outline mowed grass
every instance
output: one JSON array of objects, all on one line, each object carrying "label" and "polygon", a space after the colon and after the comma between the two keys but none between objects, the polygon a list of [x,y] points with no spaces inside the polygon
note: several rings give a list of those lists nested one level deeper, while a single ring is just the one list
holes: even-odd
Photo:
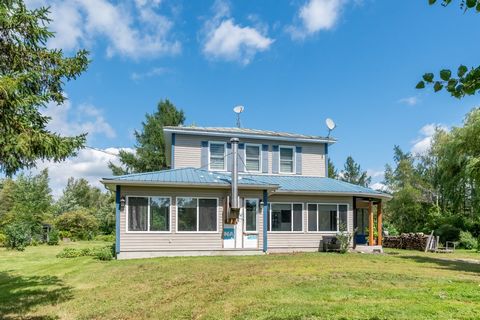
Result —
[{"label": "mowed grass", "polygon": [[89,257],[62,259],[54,257],[65,246],[81,247],[106,244],[78,242],[54,247],[43,246],[28,247],[24,253],[0,249],[0,319],[41,319],[480,319],[480,254],[466,251],[450,254],[427,254],[409,251],[390,251],[384,255],[318,253],[238,257],[186,257],[102,262]]}]

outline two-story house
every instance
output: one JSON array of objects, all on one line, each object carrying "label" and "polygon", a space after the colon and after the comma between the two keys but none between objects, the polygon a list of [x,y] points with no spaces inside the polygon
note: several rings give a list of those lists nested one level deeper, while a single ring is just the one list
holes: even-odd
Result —
[{"label": "two-story house", "polygon": [[[175,255],[250,254],[289,251],[318,251],[323,237],[333,236],[340,231],[352,232],[357,229],[357,242],[365,244],[365,229],[369,230],[369,243],[373,245],[374,221],[372,206],[376,205],[378,236],[377,242],[381,245],[382,206],[380,202],[391,199],[387,194],[327,177],[329,146],[336,142],[333,138],[239,128],[164,127],[170,170],[103,178],[102,183],[116,192],[116,249],[118,258],[130,258]],[[232,201],[232,194],[238,195],[237,201]]]}]

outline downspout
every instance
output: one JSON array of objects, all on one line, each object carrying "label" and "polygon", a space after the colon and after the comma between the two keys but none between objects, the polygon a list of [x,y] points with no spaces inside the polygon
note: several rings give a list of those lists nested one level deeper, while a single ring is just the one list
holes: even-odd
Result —
[{"label": "downspout", "polygon": [[115,240],[115,251],[117,255],[120,253],[120,217],[121,193],[121,189],[120,185],[116,185],[116,214],[115,225],[116,229]]},{"label": "downspout", "polygon": [[232,195],[230,213],[230,217],[235,224],[237,223],[240,209],[238,203],[238,148],[239,138],[231,138],[230,142],[232,146],[232,162],[231,185],[231,193]]}]

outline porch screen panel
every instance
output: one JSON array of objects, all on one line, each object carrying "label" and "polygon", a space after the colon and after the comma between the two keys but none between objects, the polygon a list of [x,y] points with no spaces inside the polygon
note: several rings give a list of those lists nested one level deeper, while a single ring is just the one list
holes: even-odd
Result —
[{"label": "porch screen panel", "polygon": [[292,231],[292,213],[290,204],[271,204],[271,215],[272,215],[271,219],[272,231]]},{"label": "porch screen panel", "polygon": [[148,219],[148,197],[128,197],[128,231],[147,231]]},{"label": "porch screen panel", "polygon": [[217,199],[198,199],[199,209],[199,231],[217,231]]},{"label": "porch screen panel", "polygon": [[245,211],[245,230],[250,232],[257,231],[257,202],[255,201],[250,200],[246,200]]},{"label": "porch screen panel", "polygon": [[302,204],[293,204],[293,230],[291,231],[303,231],[303,210]]},{"label": "porch screen panel", "polygon": [[318,231],[317,224],[317,205],[315,204],[309,204],[308,207],[308,231],[313,231],[311,232]]},{"label": "porch screen panel", "polygon": [[178,231],[197,231],[197,198],[177,198],[177,202],[178,218],[177,225]]},{"label": "porch screen panel", "polygon": [[163,197],[150,197],[150,231],[170,231],[170,213],[169,215],[170,207],[170,199]]},{"label": "porch screen panel", "polygon": [[338,226],[340,231],[347,231],[348,229],[348,206],[346,205],[340,205],[338,206],[339,210],[339,226]]},{"label": "porch screen panel", "polygon": [[337,231],[337,205],[325,205],[319,204],[318,207],[318,230],[321,231]]}]

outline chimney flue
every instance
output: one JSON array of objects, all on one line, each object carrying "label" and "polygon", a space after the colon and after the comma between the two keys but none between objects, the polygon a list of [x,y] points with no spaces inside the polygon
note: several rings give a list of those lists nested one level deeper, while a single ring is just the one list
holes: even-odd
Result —
[{"label": "chimney flue", "polygon": [[233,138],[230,140],[232,147],[232,161],[231,184],[231,190],[232,188],[231,197],[232,195],[231,202],[231,218],[238,219],[239,212],[240,210],[238,202],[238,148],[239,138]]}]

